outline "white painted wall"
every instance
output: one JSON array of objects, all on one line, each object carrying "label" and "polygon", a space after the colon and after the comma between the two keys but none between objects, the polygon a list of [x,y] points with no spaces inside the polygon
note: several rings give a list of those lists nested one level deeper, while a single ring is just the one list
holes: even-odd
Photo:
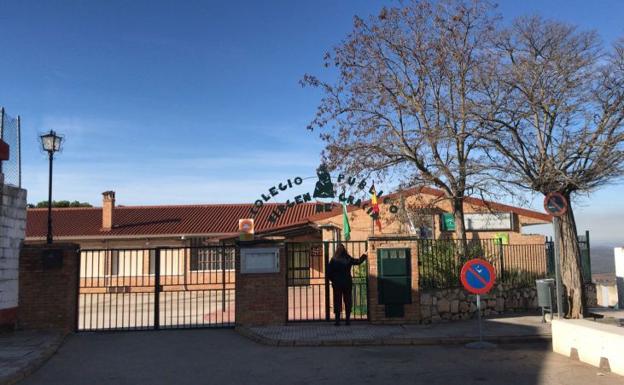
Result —
[{"label": "white painted wall", "polygon": [[615,307],[618,303],[618,298],[617,287],[613,284],[608,285],[596,284],[597,302],[598,306],[603,307]]},{"label": "white painted wall", "polygon": [[[149,272],[150,250],[145,249],[133,250],[110,250],[89,250],[81,252],[80,273],[80,278],[102,278],[111,276],[126,277],[139,277],[150,274]],[[185,270],[185,262],[188,258],[190,252],[188,248],[179,248],[175,249],[163,249],[161,252],[160,273],[162,276],[167,275],[183,275]],[[116,273],[112,273],[112,258],[116,259]]]},{"label": "white painted wall", "polygon": [[581,319],[570,320],[566,319],[559,320],[555,318],[552,322],[552,343],[554,352],[570,357],[573,348],[577,350],[579,360],[594,366],[600,367],[601,359],[607,359],[610,367],[611,372],[624,376],[624,328],[618,326]]},{"label": "white painted wall", "polygon": [[1,184],[1,173],[0,176],[0,310],[14,308],[18,306],[18,291],[19,259],[20,247],[25,236],[26,220],[26,190],[21,189]]}]

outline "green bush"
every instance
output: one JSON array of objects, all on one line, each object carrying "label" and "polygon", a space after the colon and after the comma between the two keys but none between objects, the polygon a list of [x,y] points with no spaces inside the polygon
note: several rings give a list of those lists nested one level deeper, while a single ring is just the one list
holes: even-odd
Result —
[{"label": "green bush", "polygon": [[461,285],[460,278],[460,273],[462,265],[467,261],[474,258],[483,258],[495,265],[497,257],[479,242],[468,242],[467,248],[465,254],[460,256],[460,248],[458,242],[453,240],[437,240],[435,241],[424,241],[419,244],[419,279],[421,288],[431,288],[440,289],[457,287]]}]

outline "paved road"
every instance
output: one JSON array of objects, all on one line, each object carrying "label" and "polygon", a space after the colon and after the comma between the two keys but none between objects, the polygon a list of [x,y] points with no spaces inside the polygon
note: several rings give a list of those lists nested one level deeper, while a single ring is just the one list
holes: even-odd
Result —
[{"label": "paved road", "polygon": [[531,344],[509,345],[488,351],[468,350],[460,346],[428,347],[272,347],[256,344],[227,329],[149,332],[132,332],[83,334],[71,336],[59,351],[47,364],[21,383],[22,385],[43,384],[126,384],[130,385],[187,384],[272,384],[393,384],[445,384],[563,384],[567,385],[596,384],[624,384],[624,378],[611,374],[603,375],[595,368],[552,353],[546,344]]}]

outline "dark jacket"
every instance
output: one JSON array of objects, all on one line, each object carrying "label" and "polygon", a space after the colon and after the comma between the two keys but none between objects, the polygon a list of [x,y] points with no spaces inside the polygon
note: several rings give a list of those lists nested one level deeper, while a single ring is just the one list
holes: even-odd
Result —
[{"label": "dark jacket", "polygon": [[346,255],[346,258],[339,258],[341,259],[332,258],[328,264],[327,273],[328,278],[334,286],[343,287],[348,287],[352,286],[351,266],[355,265],[359,265],[366,260],[366,256],[363,256],[358,259],[353,258],[349,255]]}]

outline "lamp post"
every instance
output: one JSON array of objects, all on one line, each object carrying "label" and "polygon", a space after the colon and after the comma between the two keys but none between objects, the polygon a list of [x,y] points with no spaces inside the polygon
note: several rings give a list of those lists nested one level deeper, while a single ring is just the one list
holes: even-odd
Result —
[{"label": "lamp post", "polygon": [[48,244],[52,244],[53,240],[52,231],[52,217],[51,213],[52,205],[52,179],[53,163],[54,153],[60,151],[61,143],[63,138],[57,135],[55,131],[51,130],[50,132],[40,136],[42,145],[44,151],[48,152],[49,160],[49,171],[48,206],[47,231],[46,242]]}]

